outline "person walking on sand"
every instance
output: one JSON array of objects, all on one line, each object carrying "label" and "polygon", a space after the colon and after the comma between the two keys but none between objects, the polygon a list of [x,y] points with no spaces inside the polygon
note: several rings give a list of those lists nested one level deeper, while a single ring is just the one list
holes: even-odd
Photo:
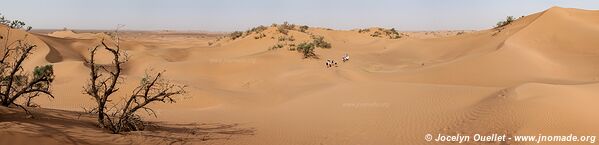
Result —
[{"label": "person walking on sand", "polygon": [[325,64],[327,68],[333,67],[333,66],[337,67],[337,62],[334,62],[334,60],[328,59],[327,60]]},{"label": "person walking on sand", "polygon": [[348,53],[345,53],[343,57],[342,56],[342,61],[345,62],[349,60],[349,56]]}]

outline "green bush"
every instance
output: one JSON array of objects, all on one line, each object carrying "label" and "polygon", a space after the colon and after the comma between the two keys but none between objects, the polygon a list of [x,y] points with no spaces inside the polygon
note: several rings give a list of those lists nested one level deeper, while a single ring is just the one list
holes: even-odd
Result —
[{"label": "green bush", "polygon": [[305,25],[303,26],[298,27],[301,29],[298,29],[302,32],[306,32],[309,28],[309,27]]},{"label": "green bush", "polygon": [[289,30],[295,30],[295,26],[294,24],[290,24],[287,22],[282,23],[284,24],[279,25],[275,25],[277,28],[278,32],[283,33],[281,34],[287,35]]},{"label": "green bush", "polygon": [[391,29],[387,31],[386,30],[387,35],[399,35],[399,33],[393,28]]},{"label": "green bush", "polygon": [[325,48],[331,48],[331,44],[325,41],[324,38],[325,37],[319,36],[313,36],[313,41],[312,43],[316,46],[314,47]]},{"label": "green bush", "polygon": [[256,27],[255,27],[248,30],[246,33],[250,34],[253,33],[260,33],[267,29],[267,27],[261,25]]},{"label": "green bush", "polygon": [[230,35],[229,33],[229,37],[233,40],[234,40],[242,36],[243,34],[243,32],[239,31],[234,31],[236,32],[232,32]]},{"label": "green bush", "polygon": [[33,71],[34,77],[34,79],[43,78],[45,77],[52,81],[54,79],[53,70],[53,65],[49,64],[48,65],[40,66],[36,66]]},{"label": "green bush", "polygon": [[281,48],[285,47],[284,46],[283,44],[277,44],[273,46],[268,50],[273,50]]},{"label": "green bush", "polygon": [[514,21],[515,21],[514,17],[512,16],[507,16],[505,21],[501,21],[496,24],[495,28],[500,28],[508,25]]},{"label": "green bush", "polygon": [[257,34],[259,35],[254,37],[256,39],[260,39],[266,37],[266,35],[262,33],[259,33],[261,34]]},{"label": "green bush", "polygon": [[303,42],[303,43],[298,44],[295,50],[303,54],[304,58],[318,58],[314,51],[315,47],[314,44],[310,43]]},{"label": "green bush", "polygon": [[295,41],[295,38],[292,36],[279,36],[278,39],[278,41]]},{"label": "green bush", "polygon": [[381,37],[381,33],[378,31],[375,32],[369,36],[376,37]]},{"label": "green bush", "polygon": [[283,34],[286,35],[288,34],[288,30],[283,27],[280,27],[280,25],[277,29],[278,32]]},{"label": "green bush", "polygon": [[295,25],[294,24],[290,24],[287,22],[285,22],[281,25],[279,26],[282,27],[284,29],[290,30],[294,30],[295,29]]}]

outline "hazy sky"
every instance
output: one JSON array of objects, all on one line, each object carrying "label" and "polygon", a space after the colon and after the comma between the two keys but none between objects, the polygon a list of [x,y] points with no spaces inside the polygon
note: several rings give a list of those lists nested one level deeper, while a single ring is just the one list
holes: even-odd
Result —
[{"label": "hazy sky", "polygon": [[292,23],[339,29],[363,28],[375,26],[393,28],[401,30],[436,30],[459,29],[482,29],[491,27],[498,21],[509,15],[520,16],[542,11],[553,6],[569,7],[599,10],[599,0],[469,0],[161,0],[26,0],[4,1],[0,7],[0,13],[11,19],[19,19],[24,21],[35,28],[61,28],[65,27],[73,29],[112,29],[118,24],[125,24],[127,29],[160,30],[164,29],[179,30],[198,30],[221,31],[243,30],[258,25],[266,25],[288,21]]}]

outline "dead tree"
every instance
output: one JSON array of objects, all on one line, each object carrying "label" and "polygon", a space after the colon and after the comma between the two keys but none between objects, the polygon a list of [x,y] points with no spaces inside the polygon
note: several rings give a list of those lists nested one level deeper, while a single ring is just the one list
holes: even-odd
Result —
[{"label": "dead tree", "polygon": [[[22,65],[33,52],[33,50],[37,46],[25,41],[28,35],[27,33],[24,38],[15,40],[10,40],[11,31],[21,29],[25,26],[24,22],[16,20],[13,21],[7,20],[3,17],[0,17],[0,24],[5,25],[7,32],[6,37],[0,36],[0,39],[4,39],[3,51],[0,57],[0,105],[4,106],[15,105],[27,110],[21,105],[14,103],[18,98],[27,97],[28,103],[29,105],[33,98],[42,94],[46,94],[53,98],[54,98],[50,90],[51,84],[54,79],[53,69],[52,65],[39,66],[34,68],[33,75],[25,72]],[[27,27],[27,31],[31,29],[31,27]]]},{"label": "dead tree", "polygon": [[[88,84],[84,88],[85,93],[91,96],[96,101],[97,107],[91,110],[98,115],[98,123],[100,127],[109,129],[112,133],[118,133],[124,131],[134,131],[143,129],[143,123],[140,118],[135,112],[142,109],[156,116],[153,110],[145,106],[153,102],[174,103],[175,101],[173,97],[185,93],[185,86],[173,84],[163,78],[162,73],[157,73],[156,75],[146,74],[139,85],[133,91],[124,105],[119,103],[111,103],[111,96],[119,90],[118,84],[122,81],[121,74],[122,76],[123,65],[127,60],[127,54],[121,51],[118,39],[118,28],[116,33],[116,47],[111,47],[102,40],[101,44],[95,47],[90,50],[90,60],[87,62],[90,69],[90,79]],[[108,66],[96,64],[95,55],[100,47],[112,54],[113,58],[111,66]],[[108,108],[109,105],[113,107]]]},{"label": "dead tree", "polygon": [[[134,113],[142,108],[151,115],[157,117],[155,112],[150,108],[146,106],[153,102],[171,103],[175,103],[174,97],[185,93],[185,86],[177,85],[170,82],[164,79],[162,75],[164,73],[158,73],[154,75],[147,74],[142,79],[139,86],[135,88],[127,101],[120,111],[119,109],[107,118],[110,130],[114,133],[118,133],[122,131],[132,131],[143,130],[143,122],[139,119],[141,118]],[[111,119],[111,117],[116,117],[118,118]]]},{"label": "dead tree", "polygon": [[[85,93],[91,96],[95,101],[97,105],[95,108],[98,114],[97,120],[98,118],[99,127],[104,128],[105,126],[104,118],[107,114],[105,112],[106,106],[110,96],[118,90],[117,85],[121,75],[122,67],[121,65],[127,61],[126,57],[120,57],[125,55],[120,52],[119,47],[114,48],[108,47],[106,43],[102,40],[101,44],[95,47],[90,50],[90,60],[86,63],[88,63],[90,70],[90,80],[88,84],[84,88]],[[100,65],[96,64],[95,55],[99,47],[103,47],[107,50],[112,53],[114,57],[113,60],[114,70],[110,70],[105,66]],[[107,76],[105,76],[100,72],[101,70],[105,71]]]}]

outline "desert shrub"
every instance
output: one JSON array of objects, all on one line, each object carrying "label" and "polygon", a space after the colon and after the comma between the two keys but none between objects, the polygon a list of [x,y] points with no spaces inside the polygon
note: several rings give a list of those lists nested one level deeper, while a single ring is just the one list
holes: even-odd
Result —
[{"label": "desert shrub", "polygon": [[310,28],[308,26],[304,25],[299,27],[300,32],[305,32]]},{"label": "desert shrub", "polygon": [[292,36],[279,36],[278,39],[278,41],[295,41],[295,38]]},{"label": "desert shrub", "polygon": [[278,37],[278,41],[285,41],[286,39],[286,37],[280,36]]},{"label": "desert shrub", "polygon": [[[36,83],[32,86],[35,88],[43,90],[47,90],[51,87],[51,83],[54,79],[53,65],[49,64],[42,66],[36,66],[33,71],[33,80],[38,80],[42,78],[46,78],[47,80],[46,82],[40,83]],[[32,99],[36,97],[38,95],[29,95],[28,97],[27,95],[27,100],[25,104],[25,105],[30,107],[34,106],[32,101]],[[35,106],[39,106],[37,105],[36,105]]]},{"label": "desert shrub", "polygon": [[256,39],[260,39],[266,37],[266,35],[262,33],[259,33],[261,34],[257,34],[259,35],[254,37]]},{"label": "desert shrub", "polygon": [[301,53],[302,53],[304,58],[318,58],[314,51],[315,47],[313,43],[307,43],[306,42],[298,44],[295,50]]},{"label": "desert shrub", "polygon": [[244,33],[240,31],[236,31],[231,33],[230,32],[229,37],[233,40],[234,40],[242,36],[243,34]]},{"label": "desert shrub", "polygon": [[331,48],[331,44],[325,41],[324,38],[325,37],[319,36],[313,36],[313,41],[312,43],[316,46],[314,47],[325,48]]},{"label": "desert shrub", "polygon": [[[22,29],[26,26],[24,22],[17,20],[9,20],[4,18],[4,16],[0,16],[0,25],[6,25],[7,36],[0,36],[0,41],[4,41],[3,51],[0,57],[0,105],[4,106],[15,105],[21,107],[28,113],[29,113],[24,107],[13,102],[19,98],[25,97],[27,101],[25,105],[31,105],[31,99],[42,94],[46,94],[51,97],[54,98],[50,90],[54,77],[52,65],[47,65],[34,68],[33,75],[25,72],[23,65],[37,46],[26,41],[26,37],[30,34],[26,34],[24,38],[13,40],[9,40],[11,32],[17,29]],[[25,30],[28,31],[32,29],[29,25]]]},{"label": "desert shrub", "polygon": [[399,35],[399,32],[397,31],[393,28],[384,32],[388,33],[386,34],[389,35]]},{"label": "desert shrub", "polygon": [[287,35],[289,30],[295,30],[295,25],[293,24],[289,24],[288,22],[284,22],[283,24],[275,26],[277,27],[277,31],[285,35]]},{"label": "desert shrub", "polygon": [[271,50],[275,50],[281,48],[285,47],[284,46],[283,44],[276,44],[270,48],[268,49]]},{"label": "desert shrub", "polygon": [[500,28],[508,25],[514,21],[515,21],[514,17],[512,16],[508,16],[507,15],[506,20],[498,22],[495,27],[496,28]]},{"label": "desert shrub", "polygon": [[389,38],[390,39],[398,39],[402,37],[400,33],[396,30],[394,29],[396,28],[386,29],[378,28],[379,30],[383,30],[382,31],[383,33],[382,33],[378,32],[378,31],[371,35],[373,37],[384,37],[382,36],[384,32],[384,36]]},{"label": "desert shrub", "polygon": [[261,25],[250,29],[247,31],[246,32],[247,34],[256,33],[260,33],[267,29],[267,27]]},{"label": "desert shrub", "polygon": [[283,27],[279,26],[278,28],[277,26],[277,30],[278,32],[283,34],[286,35],[288,34],[288,29],[286,29]]},{"label": "desert shrub", "polygon": [[[144,128],[144,123],[136,113],[139,110],[144,110],[150,114],[156,116],[153,110],[146,105],[156,102],[169,103],[175,103],[174,97],[181,95],[185,93],[185,86],[175,84],[168,81],[163,77],[163,73],[147,73],[141,80],[137,87],[136,86],[129,97],[125,97],[126,102],[122,103],[111,101],[111,96],[119,89],[118,85],[124,81],[122,76],[123,65],[128,59],[127,54],[120,49],[118,34],[118,28],[116,32],[116,46],[113,47],[109,46],[102,40],[100,45],[90,49],[90,59],[86,61],[90,69],[90,76],[89,81],[84,87],[85,94],[90,95],[97,105],[91,111],[98,114],[98,124],[101,128],[105,128],[114,133],[143,130]],[[113,61],[111,65],[102,65],[96,64],[95,57],[98,50],[102,49],[111,53]]]},{"label": "desert shrub", "polygon": [[290,30],[294,30],[295,29],[295,25],[293,24],[287,23],[289,22],[285,22],[281,25],[279,26],[282,27],[284,29]]},{"label": "desert shrub", "polygon": [[381,37],[382,33],[381,33],[378,31],[375,32],[369,36],[373,37]]},{"label": "desert shrub", "polygon": [[358,32],[361,33],[369,32],[371,30],[369,29],[359,29]]}]

